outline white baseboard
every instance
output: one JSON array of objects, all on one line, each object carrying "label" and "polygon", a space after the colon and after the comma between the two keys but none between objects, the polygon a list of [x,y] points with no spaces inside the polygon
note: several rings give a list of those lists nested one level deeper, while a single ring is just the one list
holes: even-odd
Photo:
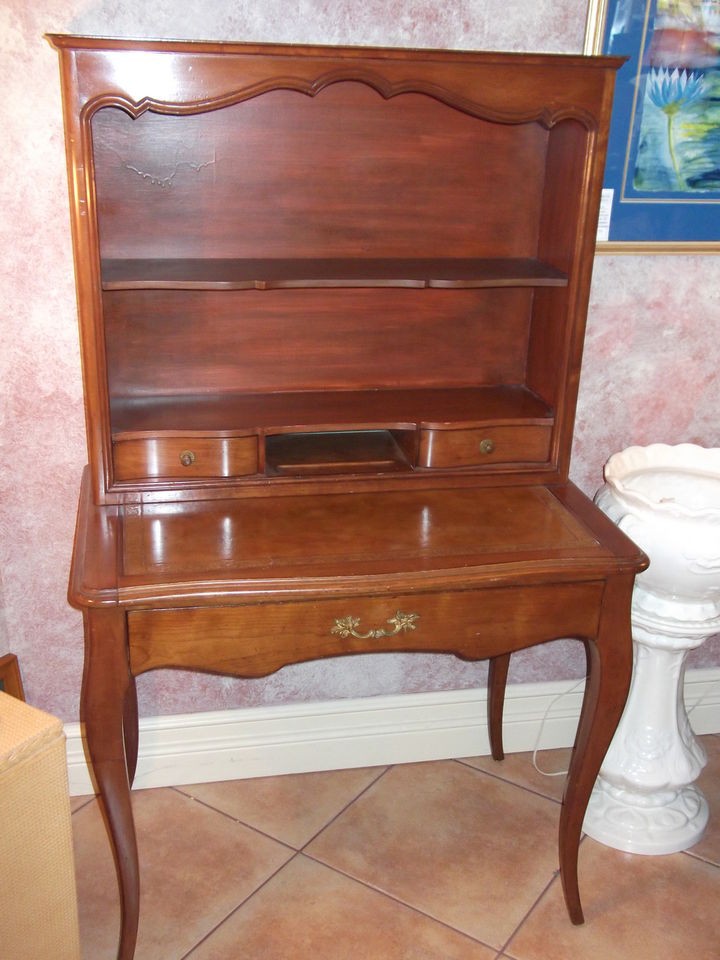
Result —
[{"label": "white baseboard", "polygon": [[[135,788],[173,785],[489,754],[486,720],[486,693],[484,689],[404,695],[144,718],[140,719],[140,744]],[[572,745],[582,702],[582,684],[564,681],[508,685],[504,717],[504,745],[507,753],[533,750],[539,733],[541,749]],[[687,672],[684,696],[696,733],[720,733],[720,667]],[[94,792],[82,744],[80,723],[66,724],[70,795],[82,795]]]}]

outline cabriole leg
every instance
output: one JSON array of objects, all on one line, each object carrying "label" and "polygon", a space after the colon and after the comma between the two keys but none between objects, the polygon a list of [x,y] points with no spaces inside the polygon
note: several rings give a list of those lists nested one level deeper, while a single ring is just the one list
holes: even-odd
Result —
[{"label": "cabriole leg", "polygon": [[499,761],[504,759],[503,734],[503,713],[506,685],[510,659],[510,654],[503,654],[491,658],[489,663],[487,708],[488,712],[488,728],[491,751],[493,759]]},{"label": "cabriole leg", "polygon": [[563,890],[570,919],[575,924],[582,924],[584,920],[578,885],[578,852],[583,822],[590,795],[625,705],[632,675],[632,644],[630,624],[630,605],[634,578],[619,576],[609,581],[605,589],[597,638],[585,642],[588,661],[586,690],[562,804],[559,833],[559,856]]},{"label": "cabriole leg", "polygon": [[138,747],[139,740],[137,690],[134,675],[129,677],[128,687],[124,705],[123,718],[123,734],[129,784],[132,788],[137,765]]},{"label": "cabriole leg", "polygon": [[[116,865],[120,897],[121,927],[118,960],[131,960],[134,955],[139,917],[139,877],[137,845],[130,796],[130,782],[126,749],[130,748],[133,773],[137,750],[137,715],[133,679],[130,674],[127,653],[125,616],[115,608],[88,610],[85,615],[85,666],[81,704],[81,712],[89,754],[109,832],[109,836]],[[135,734],[132,731],[133,712],[135,717]]]}]

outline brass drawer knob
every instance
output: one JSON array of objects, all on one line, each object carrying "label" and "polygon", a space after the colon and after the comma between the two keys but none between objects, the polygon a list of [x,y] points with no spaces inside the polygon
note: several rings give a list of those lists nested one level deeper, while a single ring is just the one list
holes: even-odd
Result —
[{"label": "brass drawer knob", "polygon": [[495,443],[491,438],[486,438],[480,441],[479,447],[481,454],[487,455],[493,453],[495,449]]},{"label": "brass drawer knob", "polygon": [[180,461],[183,466],[188,467],[192,465],[195,461],[196,457],[194,452],[190,450],[185,450],[180,453],[179,458]]}]

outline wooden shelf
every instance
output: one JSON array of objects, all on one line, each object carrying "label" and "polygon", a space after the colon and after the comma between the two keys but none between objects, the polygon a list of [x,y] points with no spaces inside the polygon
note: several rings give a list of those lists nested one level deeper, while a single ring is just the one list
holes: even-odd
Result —
[{"label": "wooden shelf", "polygon": [[547,405],[528,389],[520,386],[482,386],[439,389],[337,391],[260,394],[235,394],[148,396],[113,399],[112,404],[113,438],[117,440],[152,435],[190,435],[196,433],[232,436],[245,432],[275,433],[347,429],[363,430],[468,427],[510,423],[521,425],[551,425],[553,414]]},{"label": "wooden shelf", "polygon": [[386,287],[466,289],[488,287],[567,286],[567,276],[540,260],[527,258],[485,259],[463,258],[415,259],[377,258],[341,259],[146,259],[121,259],[105,260],[102,265],[103,289],[107,291],[141,289],[211,290]]}]

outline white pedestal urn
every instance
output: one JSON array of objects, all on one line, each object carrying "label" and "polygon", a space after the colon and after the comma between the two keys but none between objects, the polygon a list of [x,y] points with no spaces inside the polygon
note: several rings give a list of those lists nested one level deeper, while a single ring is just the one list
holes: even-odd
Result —
[{"label": "white pedestal urn", "polygon": [[626,708],[603,764],[589,804],[583,829],[590,837],[617,849],[640,854],[665,854],[687,849],[701,838],[708,819],[708,805],[702,793],[692,785],[707,761],[703,749],[694,737],[685,708],[683,690],[685,663],[689,651],[720,631],[720,448],[707,449],[691,444],[673,446],[632,447],[611,457],[605,468],[605,484],[595,498],[602,510],[648,554],[651,566],[637,578],[632,603],[634,671]]}]

